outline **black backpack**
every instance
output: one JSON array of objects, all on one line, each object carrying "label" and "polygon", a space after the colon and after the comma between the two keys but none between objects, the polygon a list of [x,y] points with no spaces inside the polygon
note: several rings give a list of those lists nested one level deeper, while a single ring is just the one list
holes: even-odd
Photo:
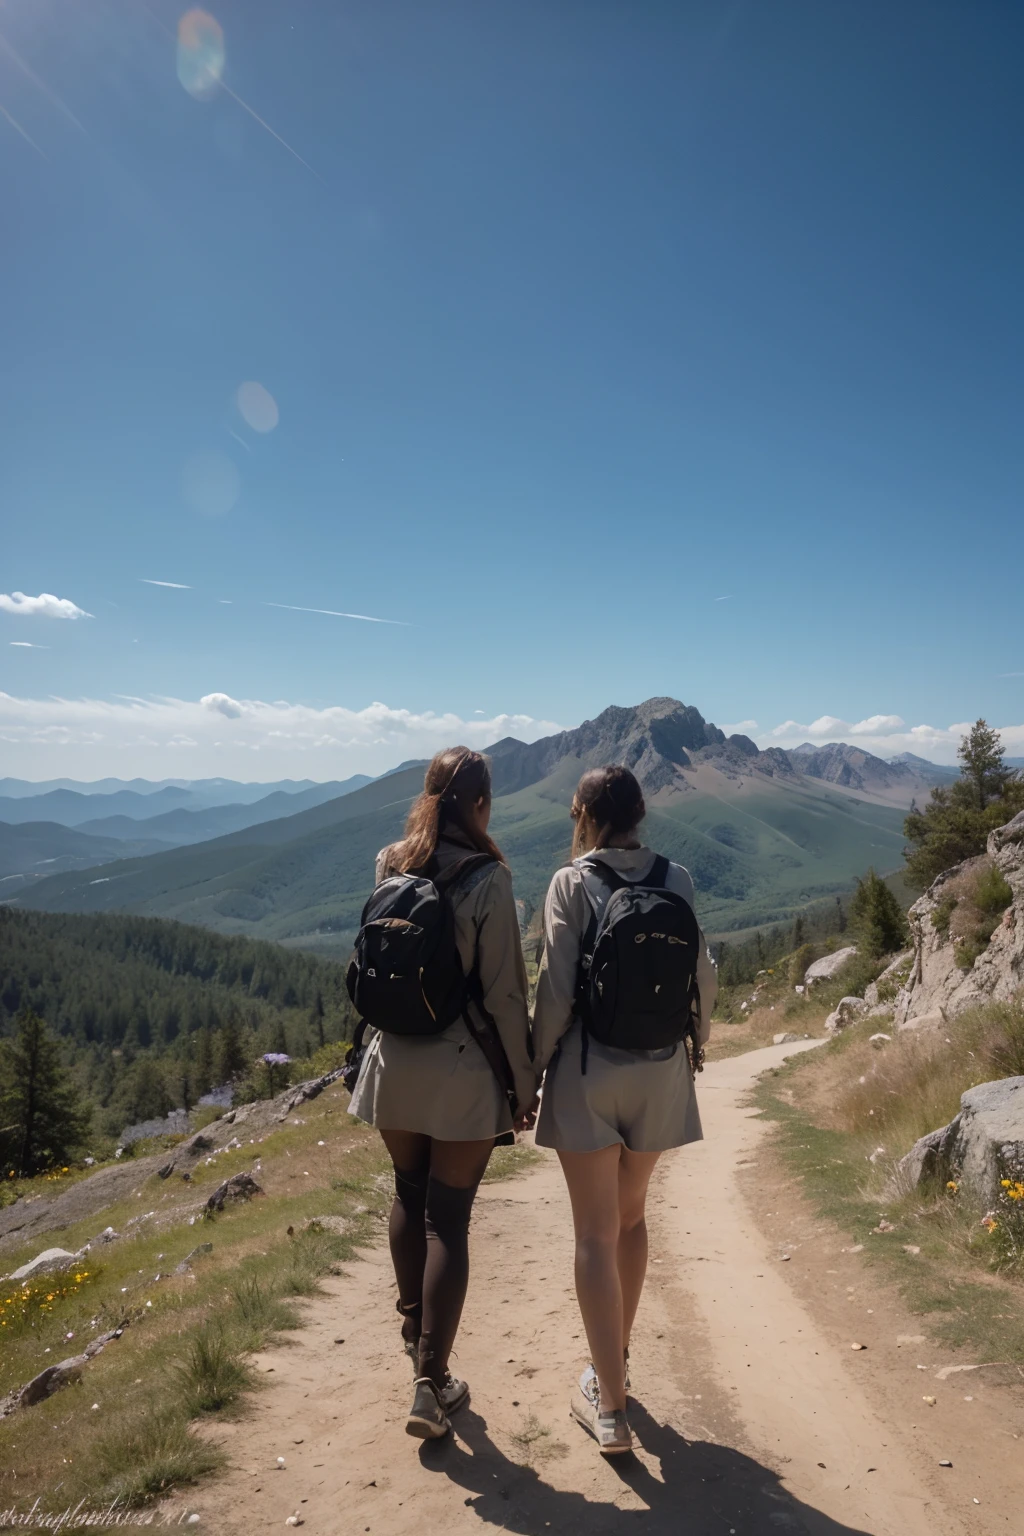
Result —
[{"label": "black backpack", "polygon": [[577,860],[592,913],[583,941],[575,1009],[583,1028],[581,1063],[585,1072],[588,1037],[623,1050],[655,1050],[686,1041],[692,1071],[701,1071],[703,1053],[699,1045],[698,1026],[700,1004],[696,973],[701,937],[694,911],[685,898],[665,888],[670,862],[659,855],[644,880],[631,882],[593,856]]},{"label": "black backpack", "polygon": [[[363,1054],[363,1039],[367,1025],[386,1033],[419,1037],[439,1035],[461,1016],[491,1067],[516,1114],[514,1079],[493,1019],[484,1006],[476,958],[469,974],[465,974],[456,940],[452,893],[495,864],[491,855],[479,854],[464,858],[440,871],[434,858],[423,875],[399,873],[380,881],[367,901],[346,978],[349,995],[360,1017],[343,1078],[347,1087],[354,1088]],[[469,1011],[470,1000],[476,1005],[487,1027],[479,1030]]]}]

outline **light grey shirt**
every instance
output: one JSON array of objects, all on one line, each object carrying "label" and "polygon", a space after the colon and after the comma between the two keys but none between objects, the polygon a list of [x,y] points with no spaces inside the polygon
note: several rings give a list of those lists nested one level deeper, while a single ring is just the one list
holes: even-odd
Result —
[{"label": "light grey shirt", "polygon": [[[547,1067],[560,1041],[571,1025],[581,949],[592,909],[579,870],[571,864],[557,871],[548,890],[544,912],[544,955],[539,973],[533,1023],[534,1066],[539,1074]],[[702,932],[696,974],[700,997],[700,1038],[702,1045],[709,1038],[711,1017],[718,991],[717,971]],[[647,847],[634,849],[606,848],[593,855],[628,880],[641,881],[649,872],[657,855]],[[693,906],[693,881],[685,868],[670,862],[666,888],[686,899]]]}]

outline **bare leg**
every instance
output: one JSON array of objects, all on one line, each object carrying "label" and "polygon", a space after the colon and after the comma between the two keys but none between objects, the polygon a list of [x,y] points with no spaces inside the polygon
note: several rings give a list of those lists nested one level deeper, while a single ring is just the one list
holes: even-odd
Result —
[{"label": "bare leg", "polygon": [[576,1244],[575,1275],[577,1296],[599,1384],[601,1412],[625,1409],[623,1350],[624,1326],[623,1299],[618,1262],[620,1230],[619,1197],[619,1171],[621,1143],[594,1152],[582,1153],[558,1152],[572,1203]]},{"label": "bare leg", "polygon": [[623,1352],[628,1348],[633,1324],[644,1284],[648,1254],[648,1238],[645,1214],[645,1205],[648,1186],[660,1153],[636,1153],[622,1147],[619,1168],[619,1203],[620,1225],[617,1256],[622,1302],[623,1325],[622,1346]]}]

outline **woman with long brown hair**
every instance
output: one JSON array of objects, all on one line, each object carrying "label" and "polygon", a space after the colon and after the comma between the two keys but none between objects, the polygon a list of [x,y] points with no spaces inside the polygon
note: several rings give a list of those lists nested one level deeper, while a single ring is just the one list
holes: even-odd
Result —
[{"label": "woman with long brown hair", "polygon": [[545,946],[532,1029],[536,1068],[546,1071],[536,1141],[557,1150],[570,1193],[576,1238],[575,1285],[592,1357],[571,1400],[571,1411],[607,1456],[632,1449],[632,1437],[626,1416],[630,1334],[645,1279],[648,1251],[645,1204],[649,1181],[662,1151],[702,1138],[693,1082],[717,993],[717,975],[693,912],[693,883],[687,871],[643,846],[636,830],[646,814],[641,786],[628,768],[612,766],[585,772],[573,798],[573,861],[553,876],[543,913]]},{"label": "woman with long brown hair", "polygon": [[474,1198],[496,1139],[532,1123],[537,1084],[530,1053],[526,977],[510,873],[501,852],[488,835],[492,783],[486,758],[463,746],[440,751],[427,767],[423,791],[410,810],[403,840],[381,851],[376,864],[377,885],[401,875],[420,875],[446,889],[454,920],[454,938],[463,972],[474,984],[463,1014],[439,1032],[419,1036],[376,1030],[364,1055],[349,1112],[378,1128],[394,1166],[396,1192],[388,1227],[404,1344],[413,1361],[415,1384],[407,1431],[418,1438],[437,1438],[449,1432],[448,1414],[466,1402],[468,1387],[447,1368],[468,1285],[468,1230]]}]

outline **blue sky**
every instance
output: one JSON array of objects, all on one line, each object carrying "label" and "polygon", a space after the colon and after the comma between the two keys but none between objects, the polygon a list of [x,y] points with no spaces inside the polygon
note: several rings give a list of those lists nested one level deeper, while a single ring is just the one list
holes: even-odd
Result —
[{"label": "blue sky", "polygon": [[[8,217],[0,258],[3,289],[0,665],[2,770],[32,778],[115,773],[334,777],[418,754],[450,734],[535,734],[653,694],[672,694],[765,740],[848,738],[950,759],[958,724],[984,713],[1024,754],[1024,521],[1022,517],[1024,8],[974,0],[603,3],[598,0],[228,1],[213,8],[223,40],[165,0],[9,0],[0,14],[0,160]],[[91,616],[67,619],[12,597],[50,594]],[[295,610],[303,607],[403,621],[387,625]]]}]

